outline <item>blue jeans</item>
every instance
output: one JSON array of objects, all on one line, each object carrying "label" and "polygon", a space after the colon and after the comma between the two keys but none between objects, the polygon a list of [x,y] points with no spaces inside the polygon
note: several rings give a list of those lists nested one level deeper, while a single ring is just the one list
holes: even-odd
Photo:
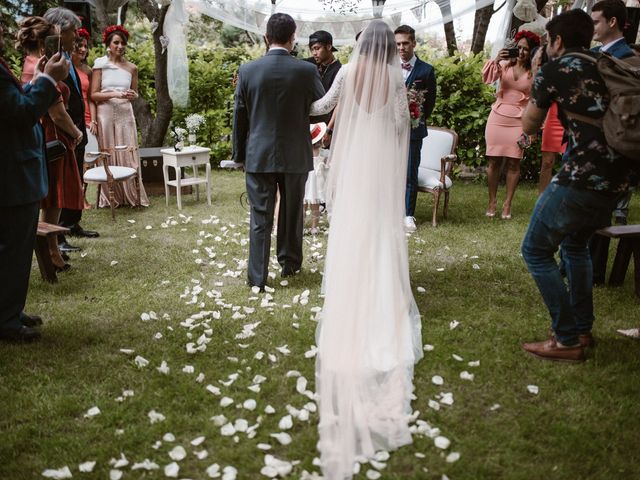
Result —
[{"label": "blue jeans", "polygon": [[[557,340],[566,345],[575,345],[578,341],[578,335],[590,332],[594,321],[592,291],[592,265],[587,241],[596,230],[610,224],[611,213],[616,203],[617,195],[613,194],[574,188],[551,183],[538,199],[531,217],[530,223],[522,245],[522,254],[529,270],[536,283],[551,316],[552,324]],[[560,246],[569,286],[565,285],[554,256]]]}]

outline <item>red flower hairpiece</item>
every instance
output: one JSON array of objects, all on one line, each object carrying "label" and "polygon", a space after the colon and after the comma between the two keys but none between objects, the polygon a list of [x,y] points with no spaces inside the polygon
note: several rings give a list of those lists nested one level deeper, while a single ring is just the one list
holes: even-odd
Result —
[{"label": "red flower hairpiece", "polygon": [[90,35],[88,31],[84,28],[78,28],[76,32],[78,37],[84,38],[88,40],[90,39]]},{"label": "red flower hairpiece", "polygon": [[514,38],[514,42],[516,43],[523,38],[527,38],[533,42],[536,46],[539,46],[541,40],[539,36],[533,32],[526,30],[522,30],[518,32],[517,32]]},{"label": "red flower hairpiece", "polygon": [[125,36],[125,40],[128,40],[129,34],[129,32],[121,25],[114,25],[107,27],[103,32],[102,38],[104,43],[106,44],[109,36],[113,33],[116,32],[120,33]]}]

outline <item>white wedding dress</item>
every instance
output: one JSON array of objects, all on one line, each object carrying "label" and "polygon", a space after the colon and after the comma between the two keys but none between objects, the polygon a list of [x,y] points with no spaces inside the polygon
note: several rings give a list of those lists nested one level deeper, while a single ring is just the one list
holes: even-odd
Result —
[{"label": "white wedding dress", "polygon": [[422,356],[420,317],[410,287],[407,244],[403,226],[409,123],[406,91],[396,54],[393,35],[387,24],[375,21],[364,31],[348,65],[343,67],[327,95],[312,105],[311,115],[324,114],[338,105],[338,114],[332,146],[327,191],[327,201],[330,213],[330,227],[323,285],[325,300],[317,332],[316,386],[319,397],[319,444],[323,474],[331,480],[352,478],[355,460],[370,458],[379,450],[391,450],[412,442],[408,424],[411,408],[413,366]]}]

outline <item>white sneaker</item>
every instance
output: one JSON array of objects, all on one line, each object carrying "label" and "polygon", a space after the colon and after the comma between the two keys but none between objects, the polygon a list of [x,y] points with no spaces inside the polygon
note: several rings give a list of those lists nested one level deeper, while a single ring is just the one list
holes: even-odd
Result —
[{"label": "white sneaker", "polygon": [[406,216],[404,219],[404,225],[405,231],[409,233],[412,232],[416,231],[417,228],[415,222],[415,218],[411,216]]}]

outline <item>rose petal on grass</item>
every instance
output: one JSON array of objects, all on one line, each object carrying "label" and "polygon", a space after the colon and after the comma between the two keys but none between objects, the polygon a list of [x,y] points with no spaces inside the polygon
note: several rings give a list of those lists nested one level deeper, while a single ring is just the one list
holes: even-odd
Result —
[{"label": "rose petal on grass", "polygon": [[68,466],[65,466],[59,469],[47,469],[42,472],[42,476],[46,478],[51,478],[57,480],[72,478],[72,474]]},{"label": "rose petal on grass", "polygon": [[166,477],[175,478],[177,478],[180,468],[180,467],[176,462],[172,462],[164,467],[164,473]]},{"label": "rose petal on grass", "polygon": [[456,320],[452,320],[449,325],[450,329],[452,330],[458,327],[460,324],[461,323]]},{"label": "rose petal on grass", "polygon": [[452,358],[457,361],[463,361],[463,358],[460,356],[456,354],[452,354]]},{"label": "rose petal on grass", "polygon": [[460,373],[460,378],[463,380],[473,381],[474,379],[474,374],[472,374],[467,371],[464,371]]},{"label": "rose petal on grass", "polygon": [[292,428],[293,426],[293,421],[291,415],[286,415],[279,420],[278,427],[282,430],[288,430]]},{"label": "rose petal on grass", "polygon": [[434,375],[431,380],[433,384],[438,385],[442,385],[444,384],[444,380],[442,376],[438,375]]},{"label": "rose petal on grass", "polygon": [[143,368],[149,365],[149,361],[143,357],[139,355],[135,357],[134,361],[138,368]]},{"label": "rose petal on grass", "polygon": [[152,410],[148,413],[148,417],[149,419],[151,424],[164,421],[166,418],[164,415],[154,410]]},{"label": "rose petal on grass", "polygon": [[169,453],[169,456],[172,460],[179,461],[185,458],[187,454],[185,449],[180,445],[176,445]]},{"label": "rose petal on grass", "polygon": [[79,465],[79,471],[83,473],[91,473],[96,465],[96,461],[86,461]]},{"label": "rose petal on grass", "polygon": [[101,412],[99,408],[100,407],[95,406],[93,407],[92,407],[84,414],[84,418],[91,418],[96,416],[100,414]]},{"label": "rose petal on grass", "polygon": [[453,463],[459,460],[460,456],[460,453],[458,452],[452,452],[447,455],[446,460],[447,463]]},{"label": "rose petal on grass", "polygon": [[450,445],[450,443],[451,443],[449,439],[443,436],[438,436],[434,439],[434,443],[437,448],[443,449],[447,449]]},{"label": "rose petal on grass", "polygon": [[536,395],[539,393],[539,387],[535,385],[528,385],[527,388],[528,391],[533,394]]},{"label": "rose petal on grass", "polygon": [[118,480],[122,479],[123,475],[123,473],[121,470],[113,469],[109,471],[109,479],[112,480]]},{"label": "rose petal on grass", "polygon": [[278,433],[270,434],[270,436],[276,439],[281,445],[285,445],[285,446],[291,443],[292,439],[290,435],[288,433],[284,432],[280,432]]},{"label": "rose petal on grass", "polygon": [[216,463],[215,463],[206,468],[206,472],[210,479],[211,478],[216,478],[220,477],[221,473],[220,472],[220,466]]},{"label": "rose petal on grass", "polygon": [[227,407],[233,404],[234,402],[232,398],[224,396],[220,401],[220,406],[225,407]]},{"label": "rose petal on grass", "polygon": [[222,480],[235,480],[238,472],[236,468],[232,466],[225,466],[223,470],[223,473]]}]

